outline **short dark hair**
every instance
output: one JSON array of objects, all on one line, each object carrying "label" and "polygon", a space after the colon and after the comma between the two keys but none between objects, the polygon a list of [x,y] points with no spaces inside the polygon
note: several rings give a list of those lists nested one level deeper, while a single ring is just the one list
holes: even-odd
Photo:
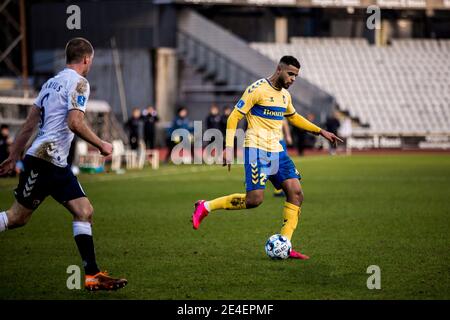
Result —
[{"label": "short dark hair", "polygon": [[298,60],[295,57],[286,55],[281,58],[279,62],[288,65],[292,65],[297,68],[300,69],[300,64]]},{"label": "short dark hair", "polygon": [[7,124],[1,124],[0,129],[1,130],[5,129],[9,129],[9,125]]},{"label": "short dark hair", "polygon": [[66,55],[66,64],[78,63],[82,60],[84,56],[89,55],[90,57],[94,51],[92,44],[86,39],[79,37],[70,40],[66,45],[65,51]]},{"label": "short dark hair", "polygon": [[177,116],[181,111],[186,110],[187,112],[187,108],[183,106],[181,106],[177,108]]}]

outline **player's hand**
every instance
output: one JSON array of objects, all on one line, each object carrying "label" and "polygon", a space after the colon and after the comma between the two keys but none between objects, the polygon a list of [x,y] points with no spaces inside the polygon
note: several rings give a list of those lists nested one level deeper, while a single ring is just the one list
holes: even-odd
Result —
[{"label": "player's hand", "polygon": [[104,156],[108,156],[112,153],[113,149],[113,147],[111,143],[104,141],[102,141],[102,142],[99,149],[100,153]]},{"label": "player's hand", "polygon": [[325,130],[322,129],[320,132],[320,136],[321,135],[326,139],[332,143],[336,146],[338,141],[340,142],[344,142],[343,140],[334,134]]},{"label": "player's hand", "polygon": [[228,171],[232,170],[231,169],[231,164],[233,159],[232,159],[234,151],[234,148],[232,147],[226,147],[226,148],[223,153],[223,166],[228,166]]},{"label": "player's hand", "polygon": [[15,159],[11,156],[6,159],[0,164],[0,176],[7,174],[8,174],[14,170],[15,168],[16,163],[16,159]]}]

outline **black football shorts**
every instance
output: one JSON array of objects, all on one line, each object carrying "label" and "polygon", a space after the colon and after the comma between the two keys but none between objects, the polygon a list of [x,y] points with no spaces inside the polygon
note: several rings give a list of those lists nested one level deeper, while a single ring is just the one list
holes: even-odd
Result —
[{"label": "black football shorts", "polygon": [[39,206],[46,197],[50,195],[58,202],[63,204],[71,200],[86,196],[82,188],[77,179],[72,172],[70,166],[64,168],[56,166],[49,162],[29,155],[26,155],[23,161],[24,165],[24,170],[20,173],[18,186],[14,191],[15,196],[17,201],[26,208],[34,210]]}]

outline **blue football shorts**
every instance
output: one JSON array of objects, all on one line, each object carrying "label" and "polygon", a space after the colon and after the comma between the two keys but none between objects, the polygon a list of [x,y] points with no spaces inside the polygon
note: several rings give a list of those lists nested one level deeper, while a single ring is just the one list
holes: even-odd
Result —
[{"label": "blue football shorts", "polygon": [[269,152],[256,148],[245,147],[245,151],[244,160],[246,192],[258,189],[265,189],[267,180],[269,179],[276,189],[281,189],[281,185],[283,181],[293,178],[297,179],[301,179],[301,177],[293,162],[288,155],[285,148],[282,152]]}]

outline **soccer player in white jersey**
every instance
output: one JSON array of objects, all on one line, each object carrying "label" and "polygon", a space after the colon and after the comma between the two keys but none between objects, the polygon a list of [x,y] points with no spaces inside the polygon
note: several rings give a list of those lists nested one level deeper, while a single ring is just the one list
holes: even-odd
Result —
[{"label": "soccer player in white jersey", "polygon": [[9,156],[0,166],[0,175],[10,172],[20,158],[28,141],[39,124],[39,131],[30,148],[26,151],[24,159],[24,171],[20,174],[18,186],[14,191],[16,200],[8,210],[0,213],[0,232],[24,226],[29,220],[32,214],[42,202],[49,195],[66,207],[73,216],[73,229],[74,237],[82,259],[85,271],[85,288],[89,290],[113,290],[124,287],[127,283],[127,279],[115,279],[99,269],[96,262],[91,223],[92,223],[93,207],[67,163],[67,158],[72,140],[75,134],[94,146],[99,150],[102,155],[107,156],[112,153],[112,145],[108,142],[102,140],[83,122],[90,91],[88,82],[85,78],[89,71],[94,57],[94,49],[88,40],[81,38],[74,38],[66,44],[66,68],[50,79],[44,84],[23,126],[17,135]]}]

